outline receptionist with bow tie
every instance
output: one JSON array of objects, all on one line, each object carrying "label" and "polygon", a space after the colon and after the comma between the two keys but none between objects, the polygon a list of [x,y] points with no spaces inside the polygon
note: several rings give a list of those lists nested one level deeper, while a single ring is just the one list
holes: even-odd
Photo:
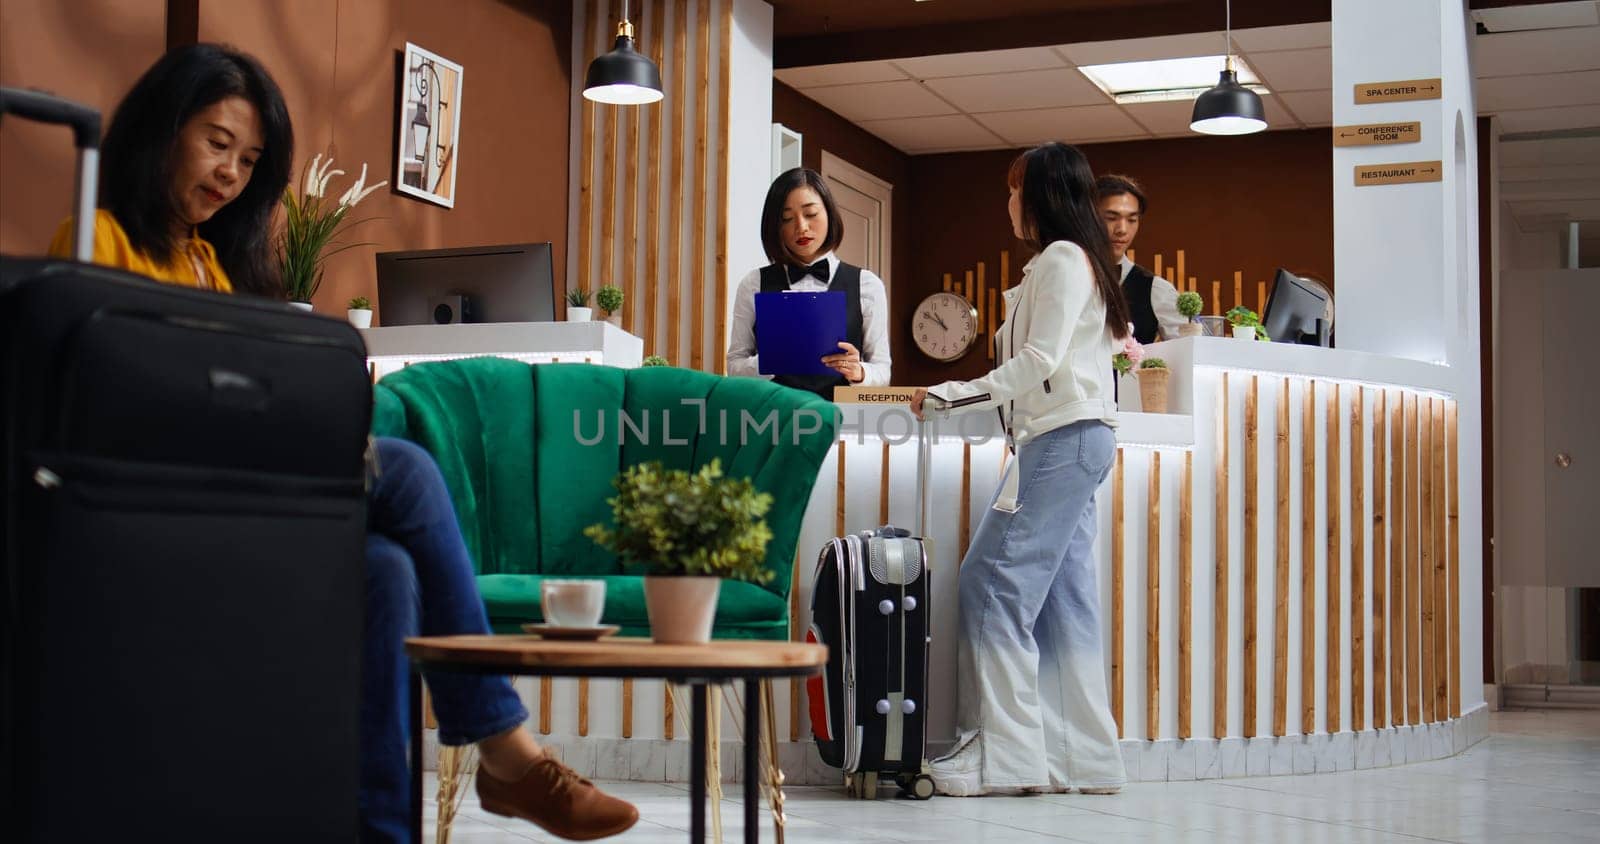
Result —
[{"label": "receptionist with bow tie", "polygon": [[[736,290],[727,359],[727,374],[770,378],[783,385],[811,391],[831,401],[834,386],[884,386],[890,383],[891,360],[887,335],[888,309],[884,282],[871,271],[846,264],[834,254],[844,236],[843,226],[830,192],[820,173],[806,168],[795,168],[780,175],[770,187],[763,209],[761,227],[763,246],[771,264],[748,272]],[[836,375],[766,376],[759,374],[754,297],[757,292],[781,292],[787,290],[804,292],[839,291],[847,293],[847,341],[839,344],[840,351],[821,359]]]}]

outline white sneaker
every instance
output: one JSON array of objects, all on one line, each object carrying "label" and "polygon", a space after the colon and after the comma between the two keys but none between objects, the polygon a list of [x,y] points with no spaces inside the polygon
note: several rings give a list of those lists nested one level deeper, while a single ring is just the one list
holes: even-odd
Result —
[{"label": "white sneaker", "polygon": [[1079,793],[1086,795],[1113,795],[1118,793],[1122,790],[1122,786],[1105,786],[1103,787],[1082,787],[1078,789]]},{"label": "white sneaker", "polygon": [[930,761],[931,774],[938,794],[955,797],[979,796],[989,793],[982,785],[981,773],[982,749],[977,734],[973,734],[946,756]]}]

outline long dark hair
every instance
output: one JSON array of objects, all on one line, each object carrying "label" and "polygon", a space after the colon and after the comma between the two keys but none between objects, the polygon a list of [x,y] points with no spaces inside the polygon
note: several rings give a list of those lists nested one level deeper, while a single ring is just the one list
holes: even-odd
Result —
[{"label": "long dark hair", "polygon": [[821,174],[808,168],[793,168],[779,175],[771,185],[764,204],[760,228],[764,250],[770,261],[775,264],[799,264],[798,259],[791,255],[782,240],[781,234],[783,209],[790,193],[796,189],[804,187],[814,190],[820,198],[828,220],[828,230],[818,254],[834,251],[842,241],[844,231],[843,222],[838,216],[836,204]]},{"label": "long dark hair", "polygon": [[1109,237],[1096,209],[1095,178],[1085,157],[1073,146],[1056,142],[1033,147],[1015,158],[1008,174],[1008,186],[1021,191],[1023,241],[1037,252],[1057,241],[1066,240],[1078,245],[1087,256],[1095,277],[1095,286],[1105,306],[1107,326],[1118,340],[1128,337],[1131,315],[1117,275],[1113,273]]},{"label": "long dark hair", "polygon": [[292,126],[281,91],[257,59],[231,48],[213,44],[194,44],[169,51],[143,74],[118,106],[104,138],[100,205],[110,211],[126,232],[133,247],[156,260],[171,264],[178,251],[171,223],[176,214],[171,195],[172,155],[180,129],[194,114],[232,95],[250,100],[260,114],[265,146],[242,193],[199,227],[199,234],[215,247],[221,265],[238,291],[281,297],[282,285],[272,244],[272,218],[290,178],[293,152]]}]

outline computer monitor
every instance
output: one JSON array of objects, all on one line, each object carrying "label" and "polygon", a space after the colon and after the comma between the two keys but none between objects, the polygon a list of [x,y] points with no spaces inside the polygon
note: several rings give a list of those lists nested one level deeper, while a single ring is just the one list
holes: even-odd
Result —
[{"label": "computer monitor", "polygon": [[555,320],[555,295],[551,242],[380,253],[376,254],[379,324],[387,326],[460,322],[534,322]]},{"label": "computer monitor", "polygon": [[1262,318],[1263,326],[1274,342],[1327,346],[1331,345],[1331,318],[1329,306],[1332,296],[1327,287],[1318,281],[1293,274],[1280,267]]}]

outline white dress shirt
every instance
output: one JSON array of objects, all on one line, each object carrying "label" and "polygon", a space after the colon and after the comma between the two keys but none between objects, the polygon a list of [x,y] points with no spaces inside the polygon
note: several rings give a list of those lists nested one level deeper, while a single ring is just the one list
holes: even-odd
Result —
[{"label": "white dress shirt", "polygon": [[[885,386],[889,385],[892,362],[887,335],[888,311],[885,286],[882,280],[869,270],[862,269],[860,284],[863,342],[860,348],[863,376],[858,386]],[[760,373],[755,334],[755,315],[754,296],[761,288],[761,267],[749,272],[741,281],[735,293],[727,356],[727,375],[772,378]],[[809,275],[790,284],[790,290],[801,292],[823,292],[829,285]],[[831,252],[819,259],[828,261],[830,282],[838,270],[840,260]]]},{"label": "white dress shirt", "polygon": [[[1190,321],[1179,313],[1177,307],[1178,292],[1173,284],[1163,278],[1152,273],[1152,284],[1150,296],[1152,308],[1158,320],[1159,326],[1159,339],[1175,339],[1179,337],[1179,328]],[[1124,255],[1119,264],[1121,270],[1120,281],[1125,281],[1135,264]]]}]

